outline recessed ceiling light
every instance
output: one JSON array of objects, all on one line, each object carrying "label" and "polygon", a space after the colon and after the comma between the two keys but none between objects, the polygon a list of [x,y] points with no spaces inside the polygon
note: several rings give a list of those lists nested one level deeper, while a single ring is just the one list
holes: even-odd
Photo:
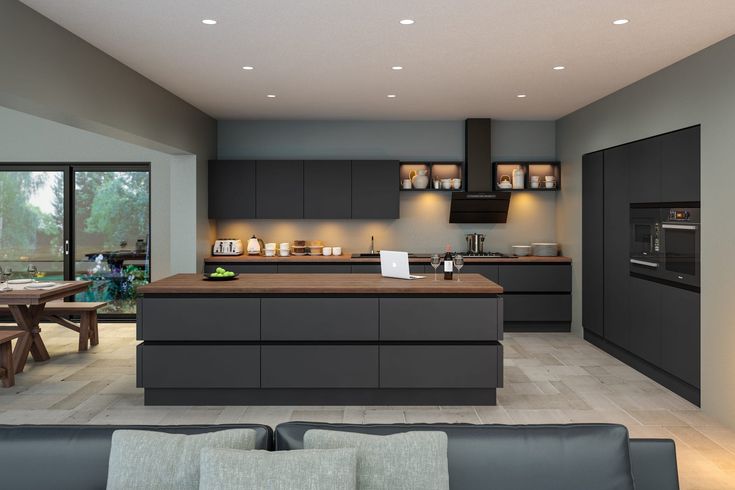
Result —
[{"label": "recessed ceiling light", "polygon": [[397,70],[395,71],[401,70],[404,68],[401,66],[392,66],[392,70]]},{"label": "recessed ceiling light", "polygon": [[401,21],[400,19],[400,24],[405,25],[410,25],[414,24],[415,21],[412,19],[402,19]]},{"label": "recessed ceiling light", "polygon": [[628,19],[622,18],[623,19],[618,19],[613,21],[612,23],[615,25],[623,25],[628,23],[629,21]]},{"label": "recessed ceiling light", "polygon": [[270,98],[276,98],[276,95],[274,94],[268,94],[267,97]]},{"label": "recessed ceiling light", "polygon": [[252,70],[255,68],[252,66],[243,66],[242,69],[245,70]]},{"label": "recessed ceiling light", "polygon": [[525,98],[528,96],[525,94],[519,94],[515,96],[518,98]]},{"label": "recessed ceiling light", "polygon": [[395,98],[398,97],[394,94],[389,94],[388,93],[387,98]]},{"label": "recessed ceiling light", "polygon": [[213,19],[203,19],[201,22],[204,24],[209,25],[213,25],[217,24],[217,21]]},{"label": "recessed ceiling light", "polygon": [[559,66],[554,66],[553,69],[558,71],[563,70],[566,68],[566,67],[562,65],[557,65]]}]

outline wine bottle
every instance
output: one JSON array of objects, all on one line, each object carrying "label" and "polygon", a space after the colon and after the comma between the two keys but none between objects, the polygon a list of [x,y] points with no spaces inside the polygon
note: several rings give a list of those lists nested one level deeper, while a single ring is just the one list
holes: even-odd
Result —
[{"label": "wine bottle", "polygon": [[445,249],[446,252],[444,258],[444,280],[452,280],[453,276],[453,259],[451,251],[451,248],[448,244]]}]

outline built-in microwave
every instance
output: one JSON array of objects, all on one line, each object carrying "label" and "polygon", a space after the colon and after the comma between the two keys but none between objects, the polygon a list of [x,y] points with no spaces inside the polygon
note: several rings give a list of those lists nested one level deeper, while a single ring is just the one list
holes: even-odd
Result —
[{"label": "built-in microwave", "polygon": [[666,282],[675,285],[692,289],[698,289],[700,285],[700,212],[699,203],[688,203],[680,206],[669,204],[632,204],[630,211],[630,273],[639,277]]}]

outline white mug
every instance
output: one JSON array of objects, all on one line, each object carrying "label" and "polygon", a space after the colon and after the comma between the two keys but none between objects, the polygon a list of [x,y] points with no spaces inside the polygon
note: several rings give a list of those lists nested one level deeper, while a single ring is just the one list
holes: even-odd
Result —
[{"label": "white mug", "polygon": [[322,252],[323,255],[326,256],[331,256],[333,251],[332,248],[333,247],[323,247]]},{"label": "white mug", "polygon": [[268,257],[275,256],[275,249],[265,249],[265,256],[270,256]]},{"label": "white mug", "polygon": [[332,251],[333,255],[338,256],[342,255],[342,250],[341,246],[334,246],[336,247],[332,247]]},{"label": "white mug", "polygon": [[280,242],[280,249],[283,250],[289,250],[290,248],[290,243],[286,242],[282,242],[281,244]]},{"label": "white mug", "polygon": [[266,243],[265,245],[265,249],[268,250],[275,250],[276,248],[276,243]]},{"label": "white mug", "polygon": [[290,252],[288,249],[280,249],[280,256],[284,257],[289,256]]},{"label": "white mug", "polygon": [[533,176],[531,176],[531,182],[539,182],[540,178],[539,176],[535,175]]},{"label": "white mug", "polygon": [[412,188],[412,184],[410,179],[404,179],[403,182],[402,187],[403,185],[403,189],[410,189]]}]

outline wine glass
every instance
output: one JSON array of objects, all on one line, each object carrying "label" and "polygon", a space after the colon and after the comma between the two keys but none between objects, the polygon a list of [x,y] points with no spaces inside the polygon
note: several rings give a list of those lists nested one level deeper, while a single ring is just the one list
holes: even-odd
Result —
[{"label": "wine glass", "polygon": [[454,266],[457,268],[458,272],[458,276],[457,281],[461,283],[460,274],[461,268],[463,267],[464,263],[464,257],[459,254],[455,254],[453,260]]},{"label": "wine glass", "polygon": [[38,268],[33,264],[29,264],[27,268],[27,271],[30,279],[35,282],[35,280],[38,274]]},{"label": "wine glass", "polygon": [[8,283],[8,282],[12,276],[14,270],[10,267],[6,267],[2,272],[2,276],[4,279],[5,286],[4,286],[3,290],[6,291],[11,289]]},{"label": "wine glass", "polygon": [[441,258],[439,254],[433,254],[431,257],[431,265],[434,269],[434,281],[438,280],[437,279],[437,270],[441,263]]}]

